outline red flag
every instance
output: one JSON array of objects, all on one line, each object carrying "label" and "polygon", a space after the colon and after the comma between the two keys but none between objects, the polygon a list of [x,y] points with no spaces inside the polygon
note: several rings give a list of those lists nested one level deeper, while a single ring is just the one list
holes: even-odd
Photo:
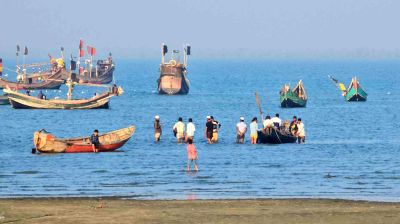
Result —
[{"label": "red flag", "polygon": [[82,41],[84,40],[80,40],[79,48],[80,50],[83,49],[84,42]]},{"label": "red flag", "polygon": [[92,51],[92,47],[88,45],[87,48],[88,55],[89,53],[91,56]]},{"label": "red flag", "polygon": [[3,69],[2,64],[2,58],[0,58],[0,76],[2,76]]},{"label": "red flag", "polygon": [[94,56],[95,56],[96,52],[96,50],[93,46],[91,49],[91,55]]},{"label": "red flag", "polygon": [[81,67],[79,69],[79,74],[83,74],[84,73],[84,69],[85,68]]},{"label": "red flag", "polygon": [[82,39],[80,40],[79,49],[79,55],[80,57],[84,57],[84,52],[83,47],[84,43]]}]

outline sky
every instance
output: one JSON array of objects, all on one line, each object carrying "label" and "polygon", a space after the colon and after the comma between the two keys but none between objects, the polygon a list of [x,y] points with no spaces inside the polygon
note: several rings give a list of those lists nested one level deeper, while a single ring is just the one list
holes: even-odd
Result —
[{"label": "sky", "polygon": [[77,54],[79,38],[96,47],[98,55],[106,55],[111,51],[116,58],[155,58],[160,56],[160,44],[164,42],[171,48],[181,48],[184,43],[191,44],[193,54],[201,58],[238,57],[352,57],[393,58],[400,57],[400,31],[398,23],[400,19],[400,1],[396,0],[249,0],[245,1],[231,0],[140,0],[115,0],[111,1],[95,0],[70,0],[66,1],[52,0],[0,0],[0,15],[2,19],[0,37],[0,57],[9,57],[15,55],[15,45],[28,46],[33,57],[47,57],[47,53],[58,54],[62,45],[66,50],[66,54]]}]

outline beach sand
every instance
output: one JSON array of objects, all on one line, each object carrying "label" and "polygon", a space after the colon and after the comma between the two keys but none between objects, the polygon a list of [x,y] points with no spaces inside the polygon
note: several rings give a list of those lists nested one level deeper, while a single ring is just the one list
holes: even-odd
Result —
[{"label": "beach sand", "polygon": [[335,223],[339,224],[354,223],[400,223],[400,203],[385,203],[341,200],[309,199],[284,199],[280,200],[268,199],[246,200],[157,200],[153,201],[135,200],[125,200],[117,198],[100,199],[96,198],[42,198],[40,199],[0,199],[0,223],[84,223],[88,224],[95,223],[213,223],[294,223],[298,224],[305,223]]}]

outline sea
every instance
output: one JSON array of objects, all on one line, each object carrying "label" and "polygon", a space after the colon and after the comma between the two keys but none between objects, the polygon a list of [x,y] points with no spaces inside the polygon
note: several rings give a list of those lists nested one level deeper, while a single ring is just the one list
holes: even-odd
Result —
[{"label": "sea", "polygon": [[[381,201],[400,201],[400,60],[350,59],[199,59],[189,58],[188,76],[190,80],[190,91],[188,95],[171,96],[157,95],[157,81],[159,73],[159,59],[116,59],[115,82],[124,89],[124,94],[111,100],[110,109],[92,110],[17,110],[7,106],[0,106],[0,198],[38,197],[120,197],[128,199],[188,199],[319,198],[326,198]],[[95,128],[101,133],[129,126],[136,125],[136,133],[119,151],[109,153],[63,154],[32,154],[34,131],[44,129],[59,137],[73,137],[90,135]],[[245,144],[236,144],[235,126],[242,115],[248,124],[253,117],[260,117],[254,93],[258,92],[264,116],[279,113],[282,119],[289,120],[293,115],[302,118],[306,131],[306,144],[251,145],[248,133]],[[186,122],[191,117],[196,125],[195,143],[199,156],[199,172],[186,172],[187,153],[185,144],[177,144],[171,129],[179,116]],[[279,91],[286,82],[293,86],[302,79],[309,97],[306,108],[280,108]],[[346,102],[340,92],[327,76],[332,75],[347,85],[353,76],[357,76],[361,85],[368,94],[367,102]],[[207,115],[213,115],[221,124],[218,144],[208,145],[204,136]],[[96,92],[101,92],[105,88],[97,87],[77,86],[74,93],[77,98],[90,97]],[[160,142],[155,143],[153,137],[153,122],[155,114],[160,116],[163,132]],[[44,91],[48,98],[65,97],[67,92],[64,86],[59,90]],[[16,78],[9,73],[10,80]]]}]

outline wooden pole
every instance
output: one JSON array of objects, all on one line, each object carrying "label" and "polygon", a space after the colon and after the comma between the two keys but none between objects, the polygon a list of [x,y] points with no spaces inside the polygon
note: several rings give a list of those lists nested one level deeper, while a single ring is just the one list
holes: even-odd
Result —
[{"label": "wooden pole", "polygon": [[262,124],[264,123],[264,119],[262,110],[259,98],[258,92],[255,92],[256,102],[257,105],[259,109],[259,111],[261,118]]},{"label": "wooden pole", "polygon": [[162,43],[161,50],[162,57],[161,58],[161,64],[163,65],[165,61],[165,59],[164,56],[165,58],[164,53],[164,45],[166,44]]}]

